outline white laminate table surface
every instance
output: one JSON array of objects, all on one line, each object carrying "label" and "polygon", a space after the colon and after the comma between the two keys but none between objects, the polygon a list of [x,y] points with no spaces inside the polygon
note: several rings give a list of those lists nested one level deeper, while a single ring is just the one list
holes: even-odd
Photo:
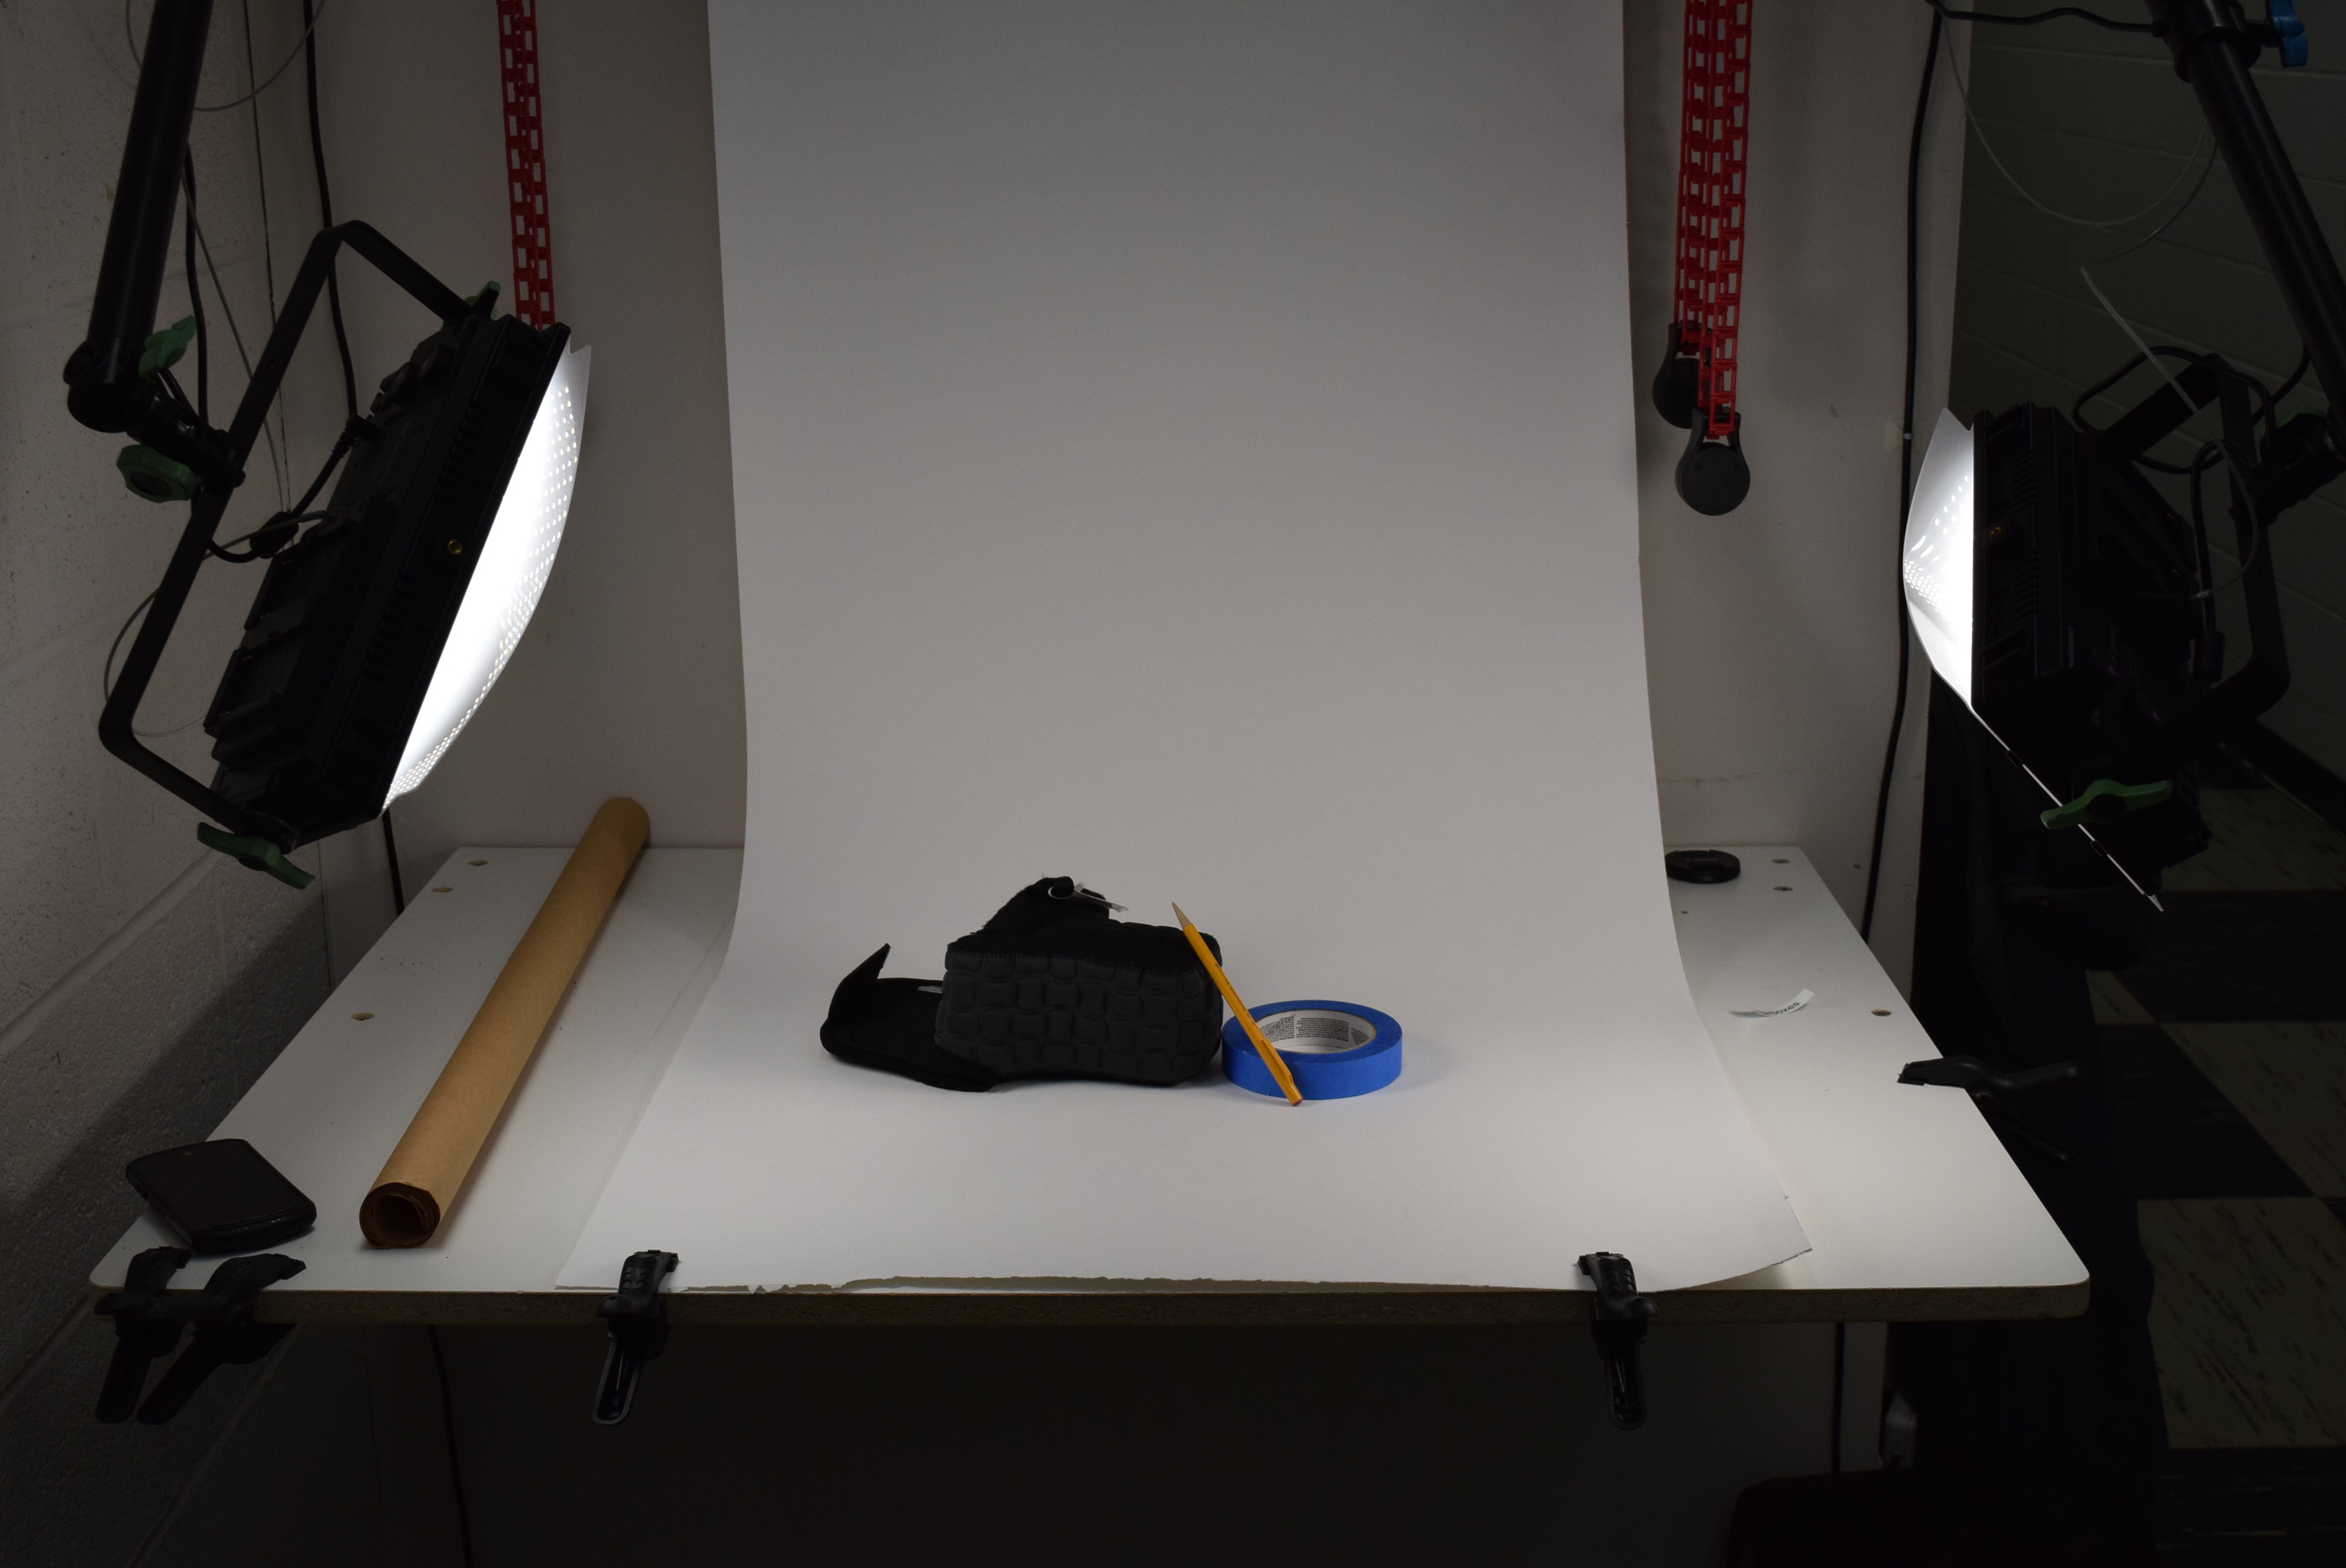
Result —
[{"label": "white laminate table surface", "polygon": [[[655,849],[645,851],[443,1233],[423,1248],[382,1251],[362,1242],[358,1205],[566,860],[565,849],[461,849],[446,862],[214,1134],[248,1139],[319,1205],[317,1227],[278,1248],[306,1267],[261,1298],[264,1321],[577,1322],[590,1319],[597,1297],[554,1283],[725,953],[740,868],[738,850]],[[1813,1247],[1776,1268],[1665,1298],[1672,1320],[1810,1321],[2054,1318],[2084,1309],[2086,1272],[1964,1093],[1896,1084],[1900,1064],[1936,1051],[1800,850],[1739,847],[1745,874],[1726,885],[1671,884],[1682,955],[1695,1001]],[[869,1290],[690,1294],[671,1298],[680,1319],[738,1322],[1488,1322],[1561,1320],[1587,1315],[1585,1294],[1534,1290],[1279,1289],[1232,1286],[1100,1291]],[[118,1288],[132,1255],[173,1239],[150,1216],[139,1219],[93,1272],[95,1288]],[[1780,1017],[1734,1015],[1782,1005],[1804,989],[1814,1000]],[[210,1268],[198,1259],[174,1283],[198,1287]]]}]

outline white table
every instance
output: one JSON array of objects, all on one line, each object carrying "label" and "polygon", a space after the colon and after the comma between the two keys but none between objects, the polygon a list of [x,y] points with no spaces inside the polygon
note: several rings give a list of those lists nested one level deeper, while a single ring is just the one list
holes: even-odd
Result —
[{"label": "white table", "polygon": [[[740,851],[659,848],[646,851],[446,1227],[429,1247],[388,1252],[365,1246],[356,1223],[359,1203],[558,872],[566,850],[467,848],[455,852],[215,1133],[250,1140],[320,1207],[316,1229],[279,1247],[307,1268],[260,1298],[262,1321],[575,1323],[591,1319],[599,1294],[555,1288],[556,1278],[723,958],[735,901]],[[1900,1064],[1936,1051],[1797,848],[1739,848],[1745,874],[1728,885],[1671,884],[1683,959],[1697,1005],[1813,1246],[1809,1255],[1739,1278],[1663,1297],[1670,1321],[1782,1322],[2054,1318],[2084,1310],[2086,1272],[1964,1094],[1896,1084]],[[1109,1291],[878,1289],[671,1295],[678,1321],[750,1324],[1454,1323],[1552,1322],[1586,1318],[1589,1297],[1571,1291],[1282,1288],[1232,1286]],[[119,1288],[133,1254],[173,1238],[142,1217],[92,1273],[94,1289]],[[1815,999],[1789,1015],[1741,1019],[1734,1012],[1780,1007],[1803,988]],[[211,1266],[199,1259],[178,1282],[199,1287]]]}]

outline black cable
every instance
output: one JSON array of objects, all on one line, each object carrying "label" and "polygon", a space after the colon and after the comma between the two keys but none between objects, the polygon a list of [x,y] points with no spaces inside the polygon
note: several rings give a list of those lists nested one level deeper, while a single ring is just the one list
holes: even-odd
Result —
[{"label": "black cable", "polygon": [[198,419],[195,404],[187,395],[172,371],[168,367],[160,367],[157,372],[157,379],[176,406],[192,422]]},{"label": "black cable", "polygon": [[189,308],[194,321],[197,355],[197,392],[194,407],[199,422],[208,424],[209,402],[208,329],[200,295],[197,265],[197,190],[191,148],[184,154],[183,173],[186,209],[183,229],[185,278],[189,296]]},{"label": "black cable", "polygon": [[1842,1431],[1847,1343],[1847,1323],[1835,1323],[1834,1359],[1830,1448],[1830,1471],[1837,1475],[1843,1470]]},{"label": "black cable", "polygon": [[[190,203],[188,215],[188,229],[195,246],[199,251],[249,384],[252,377],[252,367],[230,304],[209,247],[208,238],[202,230],[192,203],[193,185],[189,183]],[[201,314],[199,291],[191,291],[196,302],[199,353],[199,404],[208,402],[208,370],[203,363],[206,318]],[[282,463],[277,436],[263,423],[260,433],[270,448],[273,472],[279,476],[280,487],[280,500],[282,504]]]},{"label": "black cable", "polygon": [[386,803],[381,817],[382,834],[390,871],[391,881],[396,914],[403,914],[405,901],[398,852],[390,808]]},{"label": "black cable", "polygon": [[[2237,486],[2238,475],[2253,473],[2255,466],[2228,443],[2219,439],[2207,442],[2198,450],[2189,464],[2168,471],[2186,476],[2190,525],[2195,544],[2195,569],[2200,587],[2192,594],[2145,593],[2116,594],[2115,598],[2169,602],[2209,602],[2218,594],[2239,584],[2260,558],[2270,531],[2254,514],[2253,495],[2245,495]],[[2238,573],[2222,583],[2214,583],[2208,546],[2202,480],[2205,471],[2219,459],[2227,464],[2229,475],[2236,483],[2235,495],[2247,500],[2258,527]]]},{"label": "black cable", "polygon": [[[1919,199],[1922,155],[1932,87],[1939,58],[1944,13],[1935,5],[1912,132],[1907,178],[1905,278],[1906,329],[1901,454],[1901,500],[1898,537],[1901,553],[1912,499],[1915,398],[1919,334]],[[1874,813],[1860,931],[1862,940],[1870,940],[1878,895],[1882,846],[1906,708],[1911,669],[1911,625],[1902,584],[1897,598],[1899,630],[1896,690]]]},{"label": "black cable", "polygon": [[1940,18],[1950,21],[2022,25],[2031,25],[2062,18],[2075,18],[2111,31],[2157,36],[2158,30],[2153,24],[2124,22],[2077,7],[2063,6],[2024,15],[2014,15],[1974,11],[1959,12],[1947,10],[1944,0],[1927,0]]},{"label": "black cable", "polygon": [[[1901,453],[1901,501],[1897,545],[1902,555],[1912,487],[1912,458],[1919,334],[1919,204],[1921,161],[1931,94],[1939,59],[1944,12],[1935,2],[1911,137],[1907,182],[1905,274],[1906,327]],[[1873,818],[1860,934],[1869,943],[1878,895],[1882,856],[1911,678],[1912,628],[1902,581],[1896,595],[1899,630],[1895,695]],[[1842,1433],[1846,1382],[1847,1325],[1835,1323],[1829,1458],[1832,1474],[1843,1469]]]},{"label": "black cable", "polygon": [[2301,348],[2300,358],[2293,371],[2270,394],[2267,403],[2269,419],[2281,399],[2285,397],[2300,384],[2310,368],[2310,348]]},{"label": "black cable", "polygon": [[[321,229],[334,227],[329,182],[321,131],[315,49],[315,20],[311,0],[302,0],[305,64],[309,128],[321,214]],[[327,290],[331,319],[342,371],[348,417],[354,422],[359,416],[356,401],[354,372],[340,302],[336,265],[330,260],[327,273]]]},{"label": "black cable", "polygon": [[366,427],[354,423],[347,424],[337,439],[327,458],[300,499],[290,510],[295,514],[305,514],[336,467],[352,447],[358,435]]},{"label": "black cable", "polygon": [[[2202,592],[2210,590],[2215,576],[2208,532],[2201,503],[2200,473],[2211,450],[2220,452],[2220,443],[2210,443],[2204,446],[2188,467],[2188,481],[2195,553],[2195,569]],[[2213,631],[2215,624],[2211,606],[2203,611],[2203,622]]]},{"label": "black cable", "polygon": [[[234,320],[233,311],[209,248],[208,237],[203,232],[191,209],[189,228],[211,282],[248,382],[251,379],[251,362],[241,339],[240,331]],[[262,433],[267,437],[269,433],[264,425]]]},{"label": "black cable", "polygon": [[[269,319],[272,333],[277,323],[279,312],[273,270],[273,240],[266,188],[265,155],[258,100],[261,87],[254,85],[256,76],[250,14],[250,0],[242,0],[240,10],[250,89],[248,96],[255,149],[255,168],[260,220],[263,232],[263,260]],[[282,384],[273,401],[279,423],[279,440],[272,443],[272,458],[277,470],[277,487],[280,508],[286,505],[290,483],[288,465],[281,451],[284,423]]]},{"label": "black cable", "polygon": [[463,1563],[466,1568],[474,1568],[474,1557],[469,1512],[459,1465],[452,1392],[447,1366],[436,1327],[427,1326],[427,1333],[437,1373],[448,1468],[459,1527]]},{"label": "black cable", "polygon": [[[268,78],[252,87],[245,96],[219,104],[193,106],[194,111],[203,113],[223,112],[254,101],[280,77],[291,66],[295,56],[290,52],[286,58]],[[143,61],[133,25],[131,0],[124,0],[124,22],[126,36],[134,66],[143,68]],[[248,46],[248,82],[252,81],[249,32],[249,9],[247,18]],[[321,15],[324,5],[321,0],[317,9]],[[311,20],[309,26],[314,27],[315,22]]]},{"label": "black cable", "polygon": [[102,672],[102,697],[110,700],[112,695],[114,663],[124,637],[141,615],[153,602],[159,593],[159,589],[151,592],[136,606],[118,630],[109,648]]},{"label": "black cable", "polygon": [[[310,511],[311,504],[366,427],[354,422],[347,424],[301,498],[267,519],[260,527],[223,545],[209,542],[207,547],[211,556],[235,565],[266,557],[257,548],[240,556],[227,553],[236,545],[253,539],[287,521],[295,524],[321,520],[332,514],[330,511]],[[280,554],[292,543],[290,539],[269,555]]]},{"label": "black cable", "polygon": [[[2242,582],[2260,557],[2269,532],[2254,515],[2253,497],[2247,497],[2256,526],[2250,547],[2241,560],[2240,569],[2232,578],[2219,585],[2210,581],[2213,567],[2206,565],[2205,541],[2207,537],[2201,477],[2213,454],[2220,456],[2228,467],[2228,479],[2236,484],[2235,496],[2247,495],[2239,476],[2255,472],[2229,443],[2219,440],[2206,443],[2193,462],[2188,480],[2192,526],[2203,547],[2201,551],[2203,575],[2199,591],[2189,596],[2192,600],[2212,601],[2216,595]],[[2172,596],[2130,596],[2140,597],[2176,597]]]},{"label": "black cable", "polygon": [[[2149,355],[2179,360],[2220,376],[2231,376],[2246,382],[2257,392],[2259,402],[2253,416],[2270,425],[2279,398],[2296,386],[2310,361],[2310,354],[2301,354],[2299,367],[2279,390],[2267,388],[2261,379],[2222,361],[2218,356],[2168,344],[2149,344]],[[2082,403],[2106,392],[2147,361],[2147,355],[2137,352],[2099,381],[2080,392],[2070,407],[2071,423],[2086,433],[2097,435],[2106,433],[2106,428],[2093,425],[2082,417]],[[2186,470],[2175,468],[2167,471],[2181,473]]]},{"label": "black cable", "polygon": [[274,524],[288,521],[295,524],[321,520],[331,514],[325,512],[297,514],[280,513],[273,514],[263,526],[224,544],[209,543],[207,548],[212,557],[231,564],[245,564],[282,553],[282,547],[266,554],[251,549],[241,555],[230,554],[236,545],[256,538]]},{"label": "black cable", "polygon": [[[312,0],[302,0],[306,88],[309,130],[321,209],[321,228],[334,227],[330,186],[321,128],[315,44],[316,17]],[[331,320],[342,373],[348,422],[336,455],[346,451],[359,420],[354,370],[340,301],[337,270],[331,260],[326,276]],[[387,806],[381,817],[396,913],[403,913],[405,901],[392,819]],[[461,1481],[455,1478],[453,1415],[449,1417],[452,1480],[455,1480],[460,1522],[464,1522],[464,1560],[469,1568],[473,1559],[469,1522],[464,1518]],[[447,1409],[445,1363],[441,1368],[444,1411]],[[435,1359],[440,1355],[436,1330],[433,1331]]]}]

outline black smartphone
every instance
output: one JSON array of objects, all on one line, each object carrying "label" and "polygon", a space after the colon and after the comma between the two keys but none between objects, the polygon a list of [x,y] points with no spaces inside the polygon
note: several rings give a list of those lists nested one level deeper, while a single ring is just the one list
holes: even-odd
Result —
[{"label": "black smartphone", "polygon": [[257,1251],[306,1232],[316,1222],[316,1206],[245,1140],[228,1138],[186,1145],[142,1156],[125,1167],[129,1181],[198,1256]]}]

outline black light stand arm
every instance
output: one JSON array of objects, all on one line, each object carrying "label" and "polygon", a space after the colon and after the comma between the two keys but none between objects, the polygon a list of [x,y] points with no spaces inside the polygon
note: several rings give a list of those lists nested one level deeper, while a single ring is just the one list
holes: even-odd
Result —
[{"label": "black light stand arm", "polygon": [[158,0],[150,25],[87,337],[64,369],[70,412],[78,422],[98,432],[122,433],[190,468],[205,484],[230,490],[243,480],[241,452],[230,453],[226,438],[178,408],[153,382],[139,377],[139,360],[153,331],[212,9],[211,0]]},{"label": "black light stand arm", "polygon": [[[2239,463],[2225,463],[2240,568],[2239,575],[2249,638],[2249,657],[2188,708],[2162,725],[2146,741],[2111,762],[2112,777],[2140,780],[2171,778],[2267,711],[2288,692],[2290,672],[2269,527],[2271,520],[2259,507],[2250,477]],[[2255,422],[2246,379],[2226,367],[2217,376],[2195,379],[2187,371],[2186,382],[2198,388],[2214,382],[2228,449],[2243,453],[2255,451]]]},{"label": "black light stand arm", "polygon": [[2333,440],[2346,435],[2346,285],[2249,70],[2261,46],[2256,29],[2243,18],[2235,0],[2147,0],[2148,10],[2173,56],[2178,75],[2191,85],[2284,300],[2331,403]]},{"label": "black light stand arm", "polygon": [[[143,745],[134,729],[135,716],[212,540],[233,487],[204,484],[192,503],[189,519],[100,718],[100,741],[110,753],[207,814],[233,833],[258,836],[292,849],[293,836],[284,824],[247,812]],[[225,452],[239,464],[250,449],[342,247],[346,244],[444,321],[454,321],[474,308],[365,223],[351,222],[319,233],[310,248],[226,436],[220,438]]]},{"label": "black light stand arm", "polygon": [[137,712],[227,505],[228,492],[200,488],[191,504],[189,518],[99,718],[98,734],[106,749],[237,834],[253,834],[282,843],[280,825],[254,818],[145,746],[134,728]]}]

